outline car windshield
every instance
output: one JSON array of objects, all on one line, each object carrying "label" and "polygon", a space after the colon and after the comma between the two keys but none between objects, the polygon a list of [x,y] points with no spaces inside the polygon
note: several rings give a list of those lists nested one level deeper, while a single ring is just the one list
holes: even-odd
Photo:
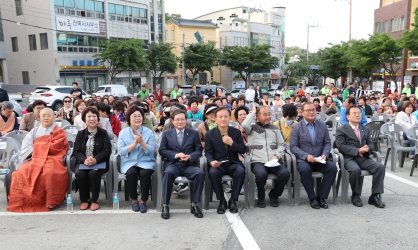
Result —
[{"label": "car windshield", "polygon": [[103,93],[105,89],[105,87],[98,87],[96,90],[97,93]]}]

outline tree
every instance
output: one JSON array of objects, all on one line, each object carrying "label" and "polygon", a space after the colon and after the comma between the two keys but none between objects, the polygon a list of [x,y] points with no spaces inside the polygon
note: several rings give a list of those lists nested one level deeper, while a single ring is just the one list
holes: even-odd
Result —
[{"label": "tree", "polygon": [[97,59],[100,64],[104,65],[110,78],[110,82],[113,83],[116,75],[124,71],[135,71],[139,69],[147,69],[149,66],[149,62],[146,56],[146,54],[143,48],[144,44],[143,40],[131,38],[133,39],[126,40],[102,39],[99,45],[103,50],[97,54],[92,57]]},{"label": "tree", "polygon": [[411,55],[418,55],[418,42],[417,44],[418,38],[418,8],[416,8],[414,12],[414,23],[411,24],[414,28],[410,30],[406,30],[403,32],[403,36],[401,40],[402,47],[410,51]]},{"label": "tree", "polygon": [[221,65],[225,66],[238,73],[245,81],[247,88],[249,83],[251,73],[263,71],[277,68],[279,59],[276,57],[271,56],[270,49],[274,48],[268,44],[264,44],[258,45],[252,43],[250,47],[232,46],[225,46],[223,50],[223,55]]},{"label": "tree", "polygon": [[146,52],[148,61],[150,62],[148,70],[150,71],[154,78],[158,76],[159,79],[164,72],[172,73],[176,72],[178,60],[172,51],[174,47],[169,43],[157,43],[153,42],[153,43],[149,45],[148,49]]},{"label": "tree", "polygon": [[181,14],[177,14],[173,13],[174,14],[166,13],[165,14],[165,22],[168,22],[171,17],[178,18],[182,18],[182,15]]},{"label": "tree", "polygon": [[351,40],[349,46],[346,50],[344,57],[348,62],[347,66],[353,70],[353,75],[358,77],[362,80],[366,78],[369,78],[372,71],[376,66],[375,62],[373,60],[369,60],[368,56],[366,56],[361,52],[366,45],[368,41],[363,39],[361,40]]},{"label": "tree", "polygon": [[359,54],[357,56],[362,57],[362,63],[365,65],[382,68],[386,71],[383,73],[389,73],[393,81],[396,82],[396,73],[400,68],[399,66],[395,69],[396,66],[400,64],[403,57],[402,52],[402,48],[401,44],[399,40],[391,37],[386,33],[376,33],[372,35],[369,35],[369,39],[360,47],[354,52]]},{"label": "tree", "polygon": [[205,42],[201,41],[201,42],[191,44],[185,48],[183,55],[183,59],[185,64],[186,69],[188,69],[192,74],[194,80],[195,76],[200,72],[209,71],[214,67],[218,65],[221,55],[220,51],[216,47],[216,41],[209,41]]},{"label": "tree", "polygon": [[295,81],[291,81],[295,78],[301,78],[309,76],[310,68],[307,63],[306,60],[300,60],[298,61],[287,65],[287,66],[284,72],[285,72],[286,76],[287,76],[286,81],[286,86],[289,84],[294,82]]}]

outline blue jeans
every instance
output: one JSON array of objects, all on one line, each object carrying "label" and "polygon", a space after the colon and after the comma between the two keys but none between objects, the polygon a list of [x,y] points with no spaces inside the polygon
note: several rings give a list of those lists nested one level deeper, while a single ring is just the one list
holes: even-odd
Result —
[{"label": "blue jeans", "polygon": [[[410,144],[410,147],[414,147],[415,145],[415,141],[411,140],[409,140]],[[414,157],[415,153],[415,151],[411,151],[410,153],[410,157]],[[403,133],[403,138],[406,140],[408,140],[406,133]]]}]

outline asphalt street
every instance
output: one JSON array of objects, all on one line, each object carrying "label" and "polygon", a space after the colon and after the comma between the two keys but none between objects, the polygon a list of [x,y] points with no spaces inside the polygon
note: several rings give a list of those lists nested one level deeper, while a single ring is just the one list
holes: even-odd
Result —
[{"label": "asphalt street", "polygon": [[[171,218],[164,221],[149,200],[148,204],[149,210],[144,214],[131,212],[131,201],[123,201],[123,193],[119,192],[121,199],[120,210],[114,211],[107,205],[103,184],[100,198],[102,207],[96,212],[79,210],[78,193],[73,192],[74,202],[74,213],[66,212],[66,206],[62,206],[48,213],[26,214],[10,213],[6,212],[7,203],[4,188],[0,187],[0,235],[1,249],[124,249],[128,248],[151,249],[315,249],[417,249],[418,217],[415,210],[418,206],[418,168],[412,177],[408,175],[412,165],[410,160],[406,159],[404,168],[397,167],[396,172],[391,172],[389,164],[386,169],[384,201],[387,205],[383,210],[367,204],[368,197],[371,193],[371,177],[365,177],[362,198],[364,206],[359,208],[349,204],[341,204],[340,193],[336,205],[332,205],[332,190],[328,201],[330,208],[315,210],[310,207],[305,190],[301,189],[301,205],[291,207],[286,189],[280,199],[280,207],[274,209],[268,205],[263,209],[257,208],[249,209],[245,208],[243,195],[239,201],[240,213],[236,215],[230,214],[220,215],[216,213],[217,201],[210,202],[210,210],[203,210],[204,216],[201,220],[196,218],[189,212],[189,192],[180,196],[173,194],[170,206]],[[382,143],[382,159],[386,151],[386,143]],[[268,181],[266,193],[272,184]]]}]

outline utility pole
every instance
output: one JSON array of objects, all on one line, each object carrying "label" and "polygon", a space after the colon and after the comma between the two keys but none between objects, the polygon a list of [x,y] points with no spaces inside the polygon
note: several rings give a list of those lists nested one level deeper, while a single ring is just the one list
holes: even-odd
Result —
[{"label": "utility pole", "polygon": [[185,49],[185,33],[183,33],[182,51],[182,85],[186,85],[186,72],[184,59]]}]

